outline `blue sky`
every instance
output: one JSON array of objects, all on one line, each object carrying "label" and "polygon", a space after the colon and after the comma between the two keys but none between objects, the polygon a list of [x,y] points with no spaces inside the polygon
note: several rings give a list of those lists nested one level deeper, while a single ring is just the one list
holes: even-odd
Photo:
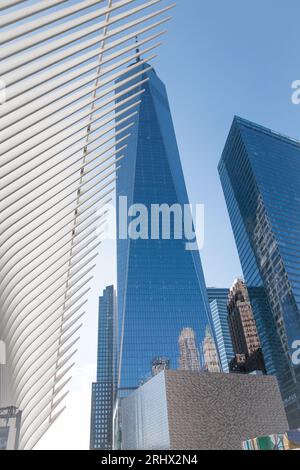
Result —
[{"label": "blue sky", "polygon": [[[241,271],[217,170],[217,166],[234,114],[238,115],[296,138],[300,138],[300,106],[293,105],[291,99],[292,92],[291,85],[294,80],[300,79],[299,36],[300,0],[178,0],[178,6],[173,12],[173,20],[168,26],[169,32],[154,64],[157,72],[167,86],[188,191],[191,203],[204,203],[206,212],[205,227],[205,246],[201,254],[207,283],[211,286],[229,286]],[[91,298],[83,329],[75,376],[66,413],[40,443],[40,448],[87,448],[89,438],[90,390],[95,371],[97,311],[97,299],[106,285],[114,282],[115,266],[112,262],[113,242],[106,241],[101,250]]]},{"label": "blue sky", "polygon": [[217,170],[217,166],[234,115],[236,114],[296,138],[300,138],[300,107],[291,103],[291,83],[300,77],[298,41],[300,4],[296,1],[250,0],[179,0],[165,45],[157,62],[157,71],[167,85],[188,190],[191,202],[201,202],[205,204],[206,215],[205,226],[205,246],[201,256],[208,285],[229,286],[240,271],[239,263]]}]

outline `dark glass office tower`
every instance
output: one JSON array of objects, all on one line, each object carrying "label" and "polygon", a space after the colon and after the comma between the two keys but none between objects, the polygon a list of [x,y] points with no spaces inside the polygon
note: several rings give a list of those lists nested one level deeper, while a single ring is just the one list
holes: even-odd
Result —
[{"label": "dark glass office tower", "polygon": [[289,138],[258,125],[236,117],[233,123],[219,166],[219,171],[239,254],[253,309],[268,373],[277,374],[285,404],[290,426],[295,427],[300,426],[300,375],[299,367],[294,359],[296,341],[300,339],[300,215],[300,142]]},{"label": "dark glass office tower", "polygon": [[[208,322],[209,307],[202,268],[198,251],[187,251],[186,246],[187,239],[174,239],[174,224],[171,224],[171,239],[152,239],[118,239],[117,249],[119,338],[120,358],[120,396],[125,395],[150,376],[153,357],[164,357],[168,359],[171,369],[177,369],[179,365],[179,336],[184,328],[191,328],[194,332],[199,351],[203,340]],[[165,86],[153,70],[145,73],[144,78],[150,79],[142,86],[146,91],[142,94],[139,109],[125,155],[118,173],[117,186],[118,211],[120,208],[120,196],[127,196],[128,208],[133,204],[144,204],[150,213],[151,204],[182,204],[189,204]],[[149,68],[142,64],[138,67]],[[134,73],[129,70],[128,75]]]},{"label": "dark glass office tower", "polygon": [[97,368],[97,381],[92,384],[91,428],[90,433],[90,450],[111,450],[113,447],[113,412],[116,394],[116,316],[115,293],[113,286],[109,286],[104,290],[103,295],[99,299],[98,341]]}]

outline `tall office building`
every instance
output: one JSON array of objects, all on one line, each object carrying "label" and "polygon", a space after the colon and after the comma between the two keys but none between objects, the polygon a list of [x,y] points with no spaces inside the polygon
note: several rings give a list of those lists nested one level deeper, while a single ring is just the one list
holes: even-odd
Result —
[{"label": "tall office building", "polygon": [[207,291],[210,304],[211,315],[215,336],[217,349],[218,350],[223,373],[229,373],[229,362],[233,359],[234,355],[230,331],[228,321],[228,313],[227,306],[229,290],[228,288],[208,288]]},{"label": "tall office building", "polygon": [[203,349],[204,365],[203,370],[207,372],[221,372],[216,344],[213,338],[209,327],[207,327],[205,337],[203,343]]},{"label": "tall office building", "polygon": [[234,283],[229,292],[228,303],[228,321],[235,354],[242,354],[248,357],[257,351],[260,347],[260,343],[253,313],[248,294],[247,288],[243,280],[237,279]]},{"label": "tall office building", "polygon": [[178,340],[179,344],[180,357],[179,360],[179,369],[184,370],[200,371],[200,357],[198,348],[196,344],[196,339],[194,330],[190,328],[184,328],[181,333]]},{"label": "tall office building", "polygon": [[265,366],[255,320],[246,285],[244,281],[237,279],[230,289],[228,300],[228,320],[235,356],[230,363],[230,370],[238,372],[249,372],[260,371],[265,372]]},{"label": "tall office building", "polygon": [[299,276],[300,250],[299,238],[300,232],[300,142],[243,119],[235,117],[219,166],[219,171],[239,254],[255,317],[268,373],[277,373],[291,428],[300,426],[300,368],[294,360],[295,346],[300,338],[300,280]]},{"label": "tall office building", "polygon": [[113,416],[116,394],[116,313],[115,291],[113,286],[109,286],[104,290],[103,295],[99,299],[98,341],[97,368],[97,380],[92,385],[91,427],[90,434],[90,450],[111,450],[113,447]]},{"label": "tall office building", "polygon": [[[178,364],[178,339],[183,328],[191,328],[195,333],[198,350],[204,338],[205,330],[209,320],[209,306],[199,252],[186,250],[187,238],[176,239],[173,223],[170,228],[170,239],[163,239],[162,234],[151,239],[150,220],[148,220],[149,238],[145,237],[135,239],[119,235],[117,246],[119,335],[120,365],[120,375],[119,379],[120,395],[126,395],[130,389],[137,387],[140,381],[149,376],[149,364],[154,357],[159,356],[167,357],[170,361],[170,368],[175,369]],[[153,204],[159,205],[188,204],[188,199],[165,86],[154,71],[147,64],[140,62],[139,66],[144,70],[144,80],[149,79],[141,86],[146,90],[141,96],[138,116],[134,127],[132,127],[125,158],[122,162],[117,181],[118,227],[121,227],[120,211],[124,202],[119,197],[127,197],[128,209],[133,204],[143,204],[142,208],[147,208],[149,215]],[[135,82],[133,71],[129,67],[128,75]],[[123,210],[121,217],[127,217]]]}]

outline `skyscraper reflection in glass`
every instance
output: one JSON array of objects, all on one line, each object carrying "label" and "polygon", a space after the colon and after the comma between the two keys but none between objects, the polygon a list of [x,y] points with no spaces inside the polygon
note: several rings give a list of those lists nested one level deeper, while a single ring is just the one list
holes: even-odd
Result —
[{"label": "skyscraper reflection in glass", "polygon": [[[151,375],[151,365],[154,357],[163,357],[168,360],[171,369],[177,369],[179,365],[179,338],[183,328],[190,328],[194,331],[199,351],[203,340],[209,316],[209,306],[200,259],[198,251],[187,251],[186,246],[187,239],[174,239],[174,224],[171,223],[171,239],[162,239],[161,232],[159,239],[118,239],[117,248],[119,339],[120,361],[120,396],[125,395]],[[119,210],[119,196],[127,196],[128,208],[133,204],[143,204],[150,212],[151,204],[189,204],[165,86],[153,70],[145,72],[144,77],[149,79],[142,87],[146,90],[141,96],[138,115],[132,128],[127,150],[118,174],[117,185],[117,198]],[[150,66],[141,64],[144,70]],[[128,76],[132,73],[129,67]]]},{"label": "skyscraper reflection in glass", "polygon": [[294,360],[296,343],[300,338],[300,181],[300,142],[243,119],[235,117],[219,166],[219,171],[239,254],[253,309],[268,372],[277,374],[291,427],[300,427],[300,368]]},{"label": "skyscraper reflection in glass", "polygon": [[227,288],[207,288],[208,298],[209,298],[212,320],[216,339],[216,343],[220,358],[223,373],[229,373],[229,363],[234,356],[232,343],[228,321],[228,312],[227,308],[229,289]]}]

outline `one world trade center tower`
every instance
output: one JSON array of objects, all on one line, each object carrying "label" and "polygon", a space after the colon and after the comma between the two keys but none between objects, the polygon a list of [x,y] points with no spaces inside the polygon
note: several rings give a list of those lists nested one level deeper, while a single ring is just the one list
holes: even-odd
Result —
[{"label": "one world trade center tower", "polygon": [[[119,360],[119,394],[125,396],[130,391],[149,378],[151,374],[151,365],[159,358],[173,370],[181,367],[179,339],[184,329],[191,329],[199,352],[199,366],[193,361],[194,369],[202,369],[201,351],[206,329],[209,321],[209,307],[202,268],[198,250],[187,250],[187,237],[177,237],[174,216],[171,211],[170,237],[159,236],[151,237],[151,207],[155,207],[180,205],[183,213],[184,205],[188,205],[188,198],[165,85],[147,63],[141,62],[128,69],[128,76],[132,75],[132,83],[138,82],[140,78],[134,78],[138,70],[144,69],[144,82],[137,116],[128,141],[128,145],[118,173],[117,190],[118,228],[124,215],[124,198],[126,198],[128,210],[133,205],[142,205],[148,211],[148,237],[118,237],[117,248],[117,265]],[[132,90],[133,95],[140,91],[141,87]],[[132,219],[128,217],[129,224]]]}]

